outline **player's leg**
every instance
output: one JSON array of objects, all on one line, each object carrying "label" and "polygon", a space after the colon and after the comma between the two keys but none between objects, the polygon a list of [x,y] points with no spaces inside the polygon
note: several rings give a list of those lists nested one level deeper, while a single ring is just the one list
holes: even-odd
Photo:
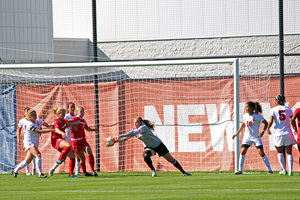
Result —
[{"label": "player's leg", "polygon": [[153,165],[151,158],[151,156],[155,155],[155,151],[149,148],[146,148],[143,153],[143,156],[144,160],[148,166],[151,170],[152,172],[152,176],[154,177],[158,176],[156,174],[156,171]]},{"label": "player's leg", "polygon": [[287,160],[288,166],[289,176],[293,176],[293,162],[292,149],[292,145],[287,145],[289,146],[285,146],[285,148],[287,155]]},{"label": "player's leg", "polygon": [[259,154],[263,160],[268,169],[268,173],[271,174],[273,174],[273,172],[270,165],[268,157],[266,156],[264,152],[263,147],[261,144],[260,146],[256,146],[257,149]]},{"label": "player's leg", "polygon": [[69,164],[69,177],[73,177],[75,178],[78,176],[74,175],[75,161],[75,155],[73,151],[71,150],[70,150],[67,155],[70,159]]},{"label": "player's leg", "polygon": [[32,175],[35,175],[36,173],[36,158],[34,157],[32,161]]},{"label": "player's leg", "polygon": [[[31,175],[30,170],[30,165],[26,165],[25,170],[26,168],[26,175]],[[27,153],[26,149],[25,152],[25,158],[27,154]]]},{"label": "player's leg", "polygon": [[79,156],[80,162],[80,166],[82,171],[85,176],[92,176],[91,174],[87,173],[86,169],[85,158],[84,152],[82,150],[80,151],[75,153],[78,158]]},{"label": "player's leg", "polygon": [[[297,139],[297,143],[298,151],[300,154],[300,135],[298,131]],[[299,154],[298,160],[299,158],[298,162],[299,160],[299,169],[300,167],[300,156]],[[300,172],[298,174],[300,177]],[[299,131],[299,129],[297,130]],[[299,126],[299,128],[300,128],[300,127]]]},{"label": "player's leg", "polygon": [[285,161],[283,153],[283,146],[275,146],[276,149],[278,154],[277,153],[279,163],[282,169],[283,170],[279,172],[279,174],[284,175],[286,175],[287,174],[286,169]]},{"label": "player's leg", "polygon": [[187,172],[185,172],[185,171],[177,160],[168,152],[169,153],[167,153],[164,155],[163,156],[167,161],[173,164],[176,168],[180,170],[183,175],[187,176],[191,176],[191,174]]},{"label": "player's leg", "polygon": [[239,164],[239,168],[238,172],[234,173],[237,174],[242,174],[243,170],[243,166],[245,161],[245,156],[247,152],[247,151],[250,146],[249,144],[242,144],[240,151]]},{"label": "player's leg", "polygon": [[[59,139],[51,141],[53,147],[60,152],[61,152],[59,157],[58,159],[50,169],[49,172],[49,176],[53,176],[53,175],[55,171],[60,165],[63,161],[62,157],[64,157],[66,153],[66,151],[69,151],[69,145],[67,145],[63,142],[65,140]],[[68,148],[64,149],[67,146]],[[62,154],[63,149],[64,151]],[[70,143],[67,143],[68,144]],[[65,161],[65,158],[64,159]]]},{"label": "player's leg", "polygon": [[90,146],[91,145],[88,145],[83,148],[84,152],[86,152],[88,156],[87,155],[89,165],[92,172],[93,177],[94,176],[98,176],[94,168],[95,162],[92,150]]},{"label": "player's leg", "polygon": [[14,169],[12,173],[13,173],[15,179],[16,177],[17,179],[17,175],[19,171],[20,170],[28,165],[29,165],[29,164],[32,160],[34,156],[28,151],[27,151],[25,159],[19,163],[15,169]]},{"label": "player's leg", "polygon": [[30,148],[29,151],[31,154],[35,156],[36,160],[36,167],[39,174],[39,177],[42,178],[46,178],[47,176],[43,174],[42,169],[42,161],[41,154],[38,149],[34,146]]},{"label": "player's leg", "polygon": [[71,149],[71,146],[67,141],[63,140],[59,143],[59,148],[61,151],[60,155],[57,161],[55,161],[59,164],[60,164],[65,160],[68,153]]},{"label": "player's leg", "polygon": [[82,175],[80,176],[84,175],[80,172],[80,167],[81,169],[80,164],[80,160],[76,155],[75,157],[75,163],[76,161],[75,168],[75,175]]}]

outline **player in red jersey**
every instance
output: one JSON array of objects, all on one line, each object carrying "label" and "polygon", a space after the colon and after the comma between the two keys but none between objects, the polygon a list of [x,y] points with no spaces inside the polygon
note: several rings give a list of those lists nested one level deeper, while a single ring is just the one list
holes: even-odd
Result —
[{"label": "player in red jersey", "polygon": [[[294,134],[297,135],[297,143],[299,153],[300,151],[300,108],[297,108],[294,113],[291,119],[291,124],[294,128],[295,131]],[[300,165],[300,155],[299,157],[299,167]],[[296,124],[296,119],[297,121],[298,127]],[[300,172],[298,174],[300,177]]]},{"label": "player in red jersey", "polygon": [[[79,125],[73,126],[71,132],[71,141],[72,149],[77,156],[80,160],[80,164],[82,171],[85,176],[98,176],[94,169],[94,158],[92,150],[90,146],[86,140],[85,130],[90,131],[98,131],[98,129],[94,129],[88,126],[86,121],[83,117],[85,113],[85,109],[81,106],[77,106],[75,113],[78,116],[74,116],[70,121],[71,122],[79,122]],[[88,156],[88,160],[91,170],[92,170],[92,174],[86,172],[85,157],[84,151]]]},{"label": "player in red jersey", "polygon": [[61,152],[59,157],[55,164],[54,165],[50,170],[49,172],[49,176],[53,176],[53,174],[56,168],[65,160],[67,156],[70,158],[69,167],[69,177],[73,177],[76,178],[76,175],[73,174],[74,169],[75,165],[75,156],[72,150],[71,149],[71,145],[64,139],[66,138],[65,129],[67,127],[71,127],[80,123],[78,122],[70,122],[64,118],[66,114],[66,109],[62,108],[56,108],[52,110],[55,115],[57,118],[53,120],[53,125],[56,131],[51,134],[51,142],[52,146],[60,152]]}]

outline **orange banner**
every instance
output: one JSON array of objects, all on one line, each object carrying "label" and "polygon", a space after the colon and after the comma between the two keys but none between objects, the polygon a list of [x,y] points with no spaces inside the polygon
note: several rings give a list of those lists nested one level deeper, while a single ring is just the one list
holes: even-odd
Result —
[{"label": "orange banner", "polygon": [[[233,78],[224,78],[222,79],[184,79],[162,80],[137,80],[113,82],[102,82],[98,84],[99,104],[99,119],[100,171],[145,171],[149,170],[143,159],[143,145],[138,139],[134,138],[110,148],[105,148],[104,141],[108,136],[114,136],[129,132],[133,127],[133,117],[140,116],[155,122],[157,135],[161,138],[172,154],[187,171],[223,171],[234,170],[234,142],[231,138],[234,133],[233,110]],[[95,127],[95,93],[93,83],[85,83],[77,84],[52,84],[36,86],[21,85],[17,87],[17,115],[19,121],[23,116],[24,108],[28,106],[34,108],[37,112],[39,117],[49,123],[53,122],[54,116],[47,111],[55,107],[65,107],[68,102],[74,102],[76,106],[81,105],[86,109],[85,119],[90,127]],[[251,81],[241,78],[240,83],[240,112],[243,112],[243,104],[247,101],[259,101],[263,106],[265,119],[269,121],[269,109],[274,106],[274,98],[279,92],[279,77],[274,77],[267,83],[270,85],[253,85]],[[42,154],[43,162],[43,169],[46,173],[57,159],[60,153],[50,145],[50,134],[43,134],[41,138],[39,148]],[[294,111],[299,102],[300,76],[287,76],[285,79],[286,99],[290,106]],[[255,147],[251,146],[247,153],[244,169],[257,170],[267,170]],[[280,170],[276,152],[272,143],[272,137],[265,135],[263,141],[265,153],[269,158],[273,170]],[[159,170],[172,171],[177,169],[161,157],[155,156],[153,160],[154,166]],[[96,158],[96,137],[94,132],[86,132],[87,137]],[[295,147],[293,151],[294,159],[294,170],[299,170],[298,163],[298,151]],[[18,163],[24,159],[24,152],[19,145]],[[68,162],[64,167],[60,167],[58,171],[68,171]],[[240,134],[241,141],[244,134]]]}]

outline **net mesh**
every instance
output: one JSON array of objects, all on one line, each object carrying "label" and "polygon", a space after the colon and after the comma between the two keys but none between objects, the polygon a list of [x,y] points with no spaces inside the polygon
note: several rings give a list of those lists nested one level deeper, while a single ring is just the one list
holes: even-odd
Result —
[{"label": "net mesh", "polygon": [[[88,126],[93,128],[99,126],[99,132],[86,132],[87,140],[93,151],[96,161],[95,168],[102,171],[145,171],[149,170],[143,159],[143,145],[138,139],[133,138],[123,143],[119,143],[110,148],[106,148],[104,142],[107,137],[127,133],[134,127],[133,119],[138,116],[151,121],[155,123],[155,133],[164,143],[172,154],[181,164],[186,171],[217,171],[234,170],[234,142],[231,138],[234,133],[233,108],[233,94],[234,88],[233,65],[225,64],[210,64],[208,65],[192,65],[127,67],[48,69],[40,70],[36,69],[8,70],[1,70],[1,83],[3,103],[1,107],[3,111],[2,117],[8,119],[1,127],[7,131],[6,144],[1,146],[1,173],[8,172],[25,158],[23,145],[16,144],[16,125],[23,116],[25,107],[30,107],[37,111],[38,117],[51,124],[56,117],[49,111],[56,107],[66,107],[67,103],[74,102],[76,106],[83,106],[85,110],[85,116]],[[240,92],[241,105],[248,100],[263,102],[268,98],[268,91],[270,79],[268,76],[254,75],[240,78]],[[41,135],[39,149],[42,154],[44,173],[48,171],[58,158],[60,153],[51,146],[50,133]],[[170,171],[177,170],[174,166],[158,155],[152,157],[154,166],[157,170]],[[251,157],[251,164],[245,163],[245,169],[264,170],[264,166],[256,152],[250,152],[246,155]],[[68,165],[69,159],[64,163],[55,172],[68,172]],[[244,109],[240,109],[240,117]],[[221,73],[226,75],[220,77]]]}]

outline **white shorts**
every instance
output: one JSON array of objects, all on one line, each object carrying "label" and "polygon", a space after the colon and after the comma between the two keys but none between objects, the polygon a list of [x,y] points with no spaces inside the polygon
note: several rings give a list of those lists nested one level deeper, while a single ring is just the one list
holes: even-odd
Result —
[{"label": "white shorts", "polygon": [[274,139],[274,145],[277,147],[286,146],[293,145],[297,144],[297,143],[293,135],[291,134],[285,134],[287,135],[275,136]]},{"label": "white shorts", "polygon": [[261,146],[263,145],[262,142],[261,138],[257,136],[258,137],[252,136],[251,137],[243,138],[242,145],[244,144],[249,145],[250,145],[251,147],[252,143],[257,147],[257,146]]},{"label": "white shorts", "polygon": [[35,144],[31,142],[24,142],[24,147],[27,152],[31,147],[35,146],[37,149],[39,145],[38,143],[36,144]]}]

